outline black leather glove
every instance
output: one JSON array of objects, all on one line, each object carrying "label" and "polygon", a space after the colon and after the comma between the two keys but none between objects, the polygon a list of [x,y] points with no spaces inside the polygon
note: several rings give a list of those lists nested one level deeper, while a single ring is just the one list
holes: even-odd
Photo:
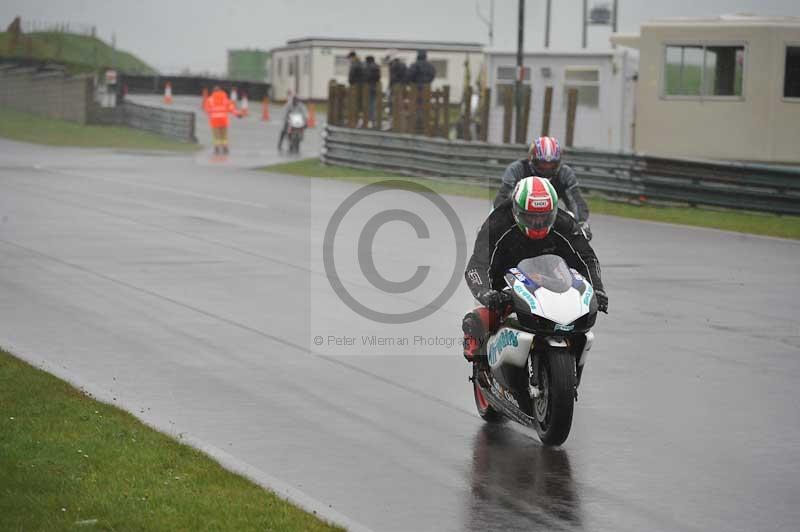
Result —
[{"label": "black leather glove", "polygon": [[595,290],[595,296],[597,300],[598,307],[598,311],[603,312],[607,314],[608,312],[608,297],[603,290]]},{"label": "black leather glove", "polygon": [[511,302],[512,299],[510,293],[493,290],[487,290],[476,296],[479,302],[486,307],[496,311],[500,311]]},{"label": "black leather glove", "polygon": [[584,222],[579,222],[579,225],[587,241],[591,241],[592,237],[592,234],[588,221],[582,221]]}]

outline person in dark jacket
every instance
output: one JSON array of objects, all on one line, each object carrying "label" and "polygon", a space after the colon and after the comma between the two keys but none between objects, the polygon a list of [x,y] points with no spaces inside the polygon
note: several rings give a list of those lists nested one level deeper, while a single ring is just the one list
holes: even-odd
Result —
[{"label": "person in dark jacket", "polygon": [[378,88],[378,84],[380,81],[381,73],[379,65],[375,61],[375,57],[370,55],[365,58],[366,63],[364,67],[364,78],[368,94],[368,118],[371,123],[375,123],[376,108],[379,97]]},{"label": "person in dark jacket", "polygon": [[355,51],[351,51],[347,56],[350,62],[350,67],[348,75],[348,81],[351,87],[356,87],[356,96],[355,100],[356,104],[356,114],[359,115],[361,111],[362,93],[365,75],[363,63],[361,61]]},{"label": "person in dark jacket", "polygon": [[348,81],[350,85],[361,85],[364,81],[364,67],[361,61],[355,51],[351,51],[347,56],[350,62],[350,66],[348,76]]},{"label": "person in dark jacket", "polygon": [[559,197],[561,205],[572,214],[586,235],[587,239],[591,240],[592,236],[588,221],[589,215],[589,208],[580,191],[578,181],[574,171],[567,165],[561,163],[561,151],[557,139],[553,137],[539,137],[531,143],[528,158],[513,162],[504,171],[500,188],[494,201],[494,206],[497,206],[509,197],[517,182],[528,176],[538,176],[548,178],[554,187]]},{"label": "person in dark jacket", "polygon": [[404,61],[397,56],[397,50],[390,50],[383,61],[388,64],[389,74],[389,88],[399,83],[405,83],[407,74],[407,67]]},{"label": "person in dark jacket", "polygon": [[479,231],[472,256],[467,265],[465,276],[469,289],[482,306],[467,314],[462,323],[464,335],[464,357],[472,363],[486,356],[484,347],[485,339],[499,327],[501,321],[511,310],[511,295],[503,290],[505,286],[504,273],[524,259],[546,254],[558,255],[587,279],[594,289],[598,311],[608,311],[608,298],[604,290],[599,262],[595,253],[578,224],[568,213],[558,207],[558,195],[548,180],[541,177],[527,177],[517,183],[510,198],[505,199],[491,212]]},{"label": "person in dark jacket", "polygon": [[407,82],[419,85],[431,83],[435,79],[436,71],[434,67],[427,59],[427,52],[424,50],[419,50],[417,54],[417,60],[407,69],[406,78]]},{"label": "person in dark jacket", "polygon": [[435,69],[431,63],[427,61],[427,52],[424,50],[419,50],[417,54],[417,60],[407,69],[406,82],[417,85],[418,90],[417,97],[417,107],[415,127],[415,132],[421,132],[424,128],[423,96],[422,87],[427,84],[430,84],[434,79],[436,75]]}]

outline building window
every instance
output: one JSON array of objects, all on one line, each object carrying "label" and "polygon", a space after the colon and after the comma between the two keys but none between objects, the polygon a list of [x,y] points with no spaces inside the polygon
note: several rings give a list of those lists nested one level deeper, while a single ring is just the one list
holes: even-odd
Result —
[{"label": "building window", "polygon": [[800,98],[800,46],[787,46],[786,50],[785,65],[784,88],[784,98]]},{"label": "building window", "polygon": [[[497,77],[498,81],[509,81],[514,82],[516,79],[516,66],[497,66]],[[523,67],[523,81],[530,81],[530,67]]]},{"label": "building window", "polygon": [[438,60],[430,60],[431,65],[433,66],[436,72],[436,78],[447,78],[447,73],[448,61],[446,60],[436,59]]},{"label": "building window", "polygon": [[727,96],[742,97],[745,46],[677,45],[666,45],[664,80],[664,95],[669,96]]},{"label": "building window", "polygon": [[295,69],[298,56],[292,56],[288,62],[288,76],[293,76],[296,74]]},{"label": "building window", "polygon": [[349,59],[345,56],[335,56],[334,73],[337,76],[347,76],[349,73],[350,63]]},{"label": "building window", "polygon": [[568,104],[568,95],[570,89],[577,89],[577,105],[587,107],[599,107],[599,68],[595,67],[566,67],[564,73],[564,87],[563,106],[566,108]]},{"label": "building window", "polygon": [[278,58],[277,67],[277,74],[279,78],[283,78],[283,58]]},{"label": "building window", "polygon": [[[501,106],[504,105],[504,92],[506,87],[510,87],[513,92],[515,86],[517,66],[498,66],[496,71],[497,77],[497,83],[495,86],[494,93],[495,105]],[[530,84],[530,75],[531,71],[529,67],[523,67],[523,84]],[[512,103],[513,101],[513,94],[512,96]]]},{"label": "building window", "polygon": [[310,64],[310,56],[311,55],[307,54],[303,56],[303,74],[307,76],[308,74],[309,76]]}]

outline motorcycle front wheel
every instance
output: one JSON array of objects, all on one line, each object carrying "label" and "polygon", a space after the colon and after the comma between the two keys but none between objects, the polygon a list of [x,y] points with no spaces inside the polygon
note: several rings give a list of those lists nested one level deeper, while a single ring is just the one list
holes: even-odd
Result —
[{"label": "motorcycle front wheel", "polygon": [[543,444],[551,446],[561,445],[567,438],[569,434],[573,417],[576,379],[575,370],[575,359],[567,350],[557,349],[551,349],[543,356],[539,356],[536,372],[536,379],[541,394],[533,400],[533,411],[536,430]]}]

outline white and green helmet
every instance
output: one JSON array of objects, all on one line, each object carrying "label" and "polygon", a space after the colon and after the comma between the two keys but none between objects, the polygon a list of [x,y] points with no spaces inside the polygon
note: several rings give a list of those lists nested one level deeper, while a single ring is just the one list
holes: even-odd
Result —
[{"label": "white and green helmet", "polygon": [[558,196],[552,184],[545,178],[531,176],[520,180],[516,185],[512,194],[512,210],[514,218],[519,227],[530,239],[541,239],[547,236],[556,219],[557,213]]}]

